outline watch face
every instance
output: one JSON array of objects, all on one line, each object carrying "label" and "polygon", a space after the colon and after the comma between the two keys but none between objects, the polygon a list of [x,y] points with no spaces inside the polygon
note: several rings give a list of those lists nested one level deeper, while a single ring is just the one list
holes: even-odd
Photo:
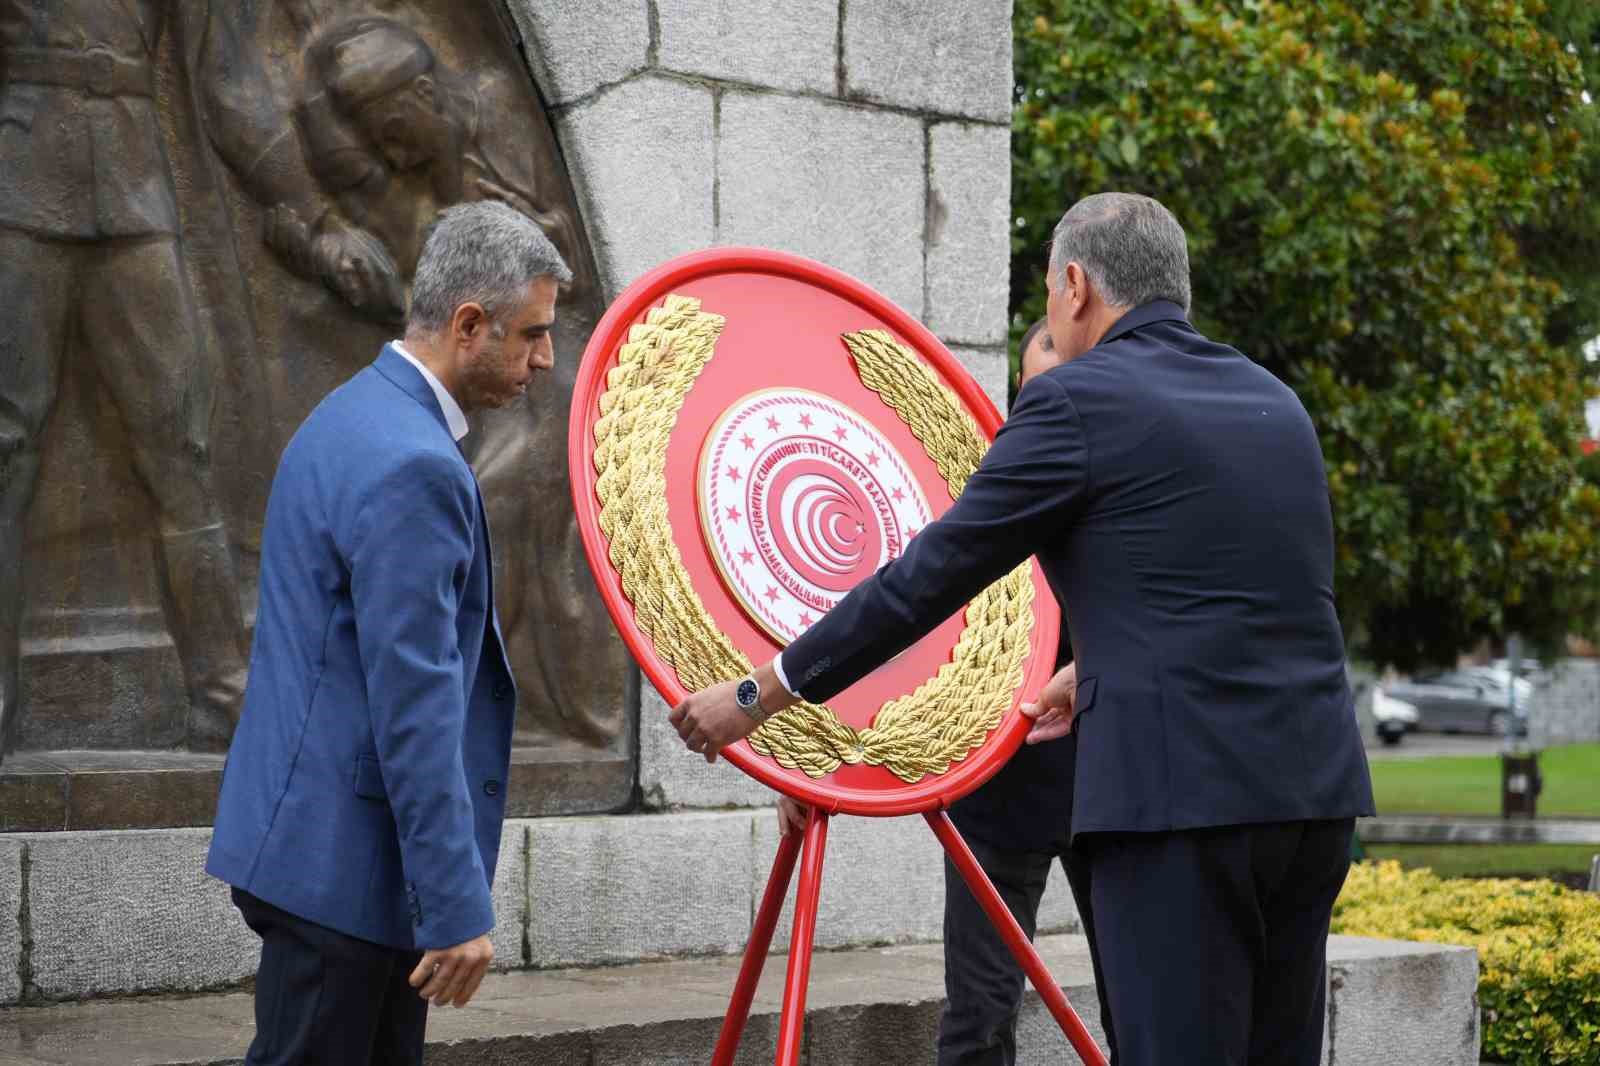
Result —
[{"label": "watch face", "polygon": [[741,707],[748,708],[755,705],[759,696],[759,687],[753,679],[746,678],[739,683],[736,692],[736,700]]}]

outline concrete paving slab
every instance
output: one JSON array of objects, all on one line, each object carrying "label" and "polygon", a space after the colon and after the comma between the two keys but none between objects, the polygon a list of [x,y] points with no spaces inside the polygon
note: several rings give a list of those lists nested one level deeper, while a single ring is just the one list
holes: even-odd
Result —
[{"label": "concrete paving slab", "polygon": [[[506,1066],[531,1063],[604,1063],[608,1066],[703,1064],[713,1046],[740,962],[732,957],[639,964],[611,968],[492,974],[468,1009],[432,1011],[429,1024],[428,1066]],[[1473,954],[1469,950],[1336,936],[1330,940],[1330,970],[1340,984],[1335,1066],[1388,1066],[1392,1034],[1403,1031],[1408,1052],[1426,1053],[1410,1061],[1447,1066],[1477,1066]],[[248,992],[200,996],[131,999],[0,1010],[0,1066],[236,1066],[253,1035],[253,1002]],[[807,1061],[832,1066],[896,1066],[929,1061],[943,995],[941,945],[924,944],[820,953],[814,958],[807,1013]],[[1100,1033],[1086,940],[1076,936],[1040,938],[1040,953],[1093,1033]],[[771,1061],[787,959],[775,955],[766,965],[738,1063]],[[1023,1061],[1072,1061],[1065,1041],[1030,990],[1019,1025],[1019,1053]]]}]

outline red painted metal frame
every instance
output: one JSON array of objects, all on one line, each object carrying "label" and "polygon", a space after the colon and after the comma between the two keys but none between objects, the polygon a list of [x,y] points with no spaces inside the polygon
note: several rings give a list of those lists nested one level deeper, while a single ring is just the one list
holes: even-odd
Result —
[{"label": "red painted metal frame", "polygon": [[829,816],[812,807],[806,826],[789,953],[775,1066],[798,1066],[803,1035],[805,1004],[815,934],[822,869]]},{"label": "red painted metal frame", "polygon": [[712,1060],[712,1066],[732,1066],[743,1032],[800,851],[804,834],[789,832],[781,837],[773,868],[756,919]]},{"label": "red painted metal frame", "polygon": [[[912,344],[952,388],[988,438],[997,433],[1002,418],[974,380],[931,332],[893,303],[852,277],[818,262],[763,248],[717,248],[676,258],[644,275],[614,301],[590,338],[574,385],[568,443],[572,489],[585,551],[603,599],[629,649],[647,677],[671,706],[687,697],[672,667],[658,657],[650,641],[632,624],[633,608],[609,559],[609,547],[598,525],[592,426],[614,357],[641,312],[681,286],[715,274],[749,272],[799,279],[853,302]],[[927,813],[942,809],[984,783],[1020,746],[1030,724],[1013,708],[982,747],[942,775],[932,775],[915,784],[880,793],[846,789],[825,780],[816,781],[786,772],[741,741],[721,753],[741,770],[770,787],[829,814],[844,813],[880,817]],[[1036,646],[1054,655],[1058,616],[1048,609],[1035,631]],[[1029,684],[1038,685],[1048,676],[1048,670]]]},{"label": "red painted metal frame", "polygon": [[927,821],[976,898],[1086,1066],[1106,1066],[1106,1060],[1033,946],[965,843],[945,812],[941,810],[925,814]]},{"label": "red painted metal frame", "polygon": [[[803,852],[775,1060],[776,1066],[799,1066],[804,1028],[804,1011],[817,917],[823,862],[829,815],[812,807],[804,833],[783,835],[710,1066],[732,1066],[798,856]],[[944,810],[925,813],[926,820],[1085,1066],[1107,1066],[1105,1057]]]}]

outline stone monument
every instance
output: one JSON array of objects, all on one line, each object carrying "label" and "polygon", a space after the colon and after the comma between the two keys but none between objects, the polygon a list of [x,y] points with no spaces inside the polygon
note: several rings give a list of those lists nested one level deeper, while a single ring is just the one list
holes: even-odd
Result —
[{"label": "stone monument", "polygon": [[565,446],[572,373],[604,301],[572,185],[503,4],[409,0],[0,0],[0,396],[0,830],[206,825],[244,682],[262,516],[277,457],[305,413],[402,331],[406,289],[428,223],[441,207],[470,199],[501,199],[537,220],[572,264],[576,279],[563,291],[550,386],[510,409],[485,414],[464,445],[481,481],[496,541],[496,596],[521,696],[511,790],[515,815],[616,809],[633,795],[636,682],[588,575],[570,506]]}]

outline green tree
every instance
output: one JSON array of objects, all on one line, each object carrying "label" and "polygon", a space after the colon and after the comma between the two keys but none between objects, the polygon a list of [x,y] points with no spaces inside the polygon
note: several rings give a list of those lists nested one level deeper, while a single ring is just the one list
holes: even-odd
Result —
[{"label": "green tree", "polygon": [[1081,195],[1111,189],[1148,193],[1168,204],[1189,232],[1197,326],[1258,359],[1297,390],[1320,431],[1333,499],[1340,608],[1355,651],[1402,667],[1446,659],[1483,637],[1517,631],[1551,644],[1568,631],[1593,632],[1600,610],[1600,491],[1578,473],[1583,401],[1595,386],[1577,342],[1600,331],[1600,122],[1590,101],[1600,9],[1589,0],[1568,0],[1554,10],[1535,0],[1375,0],[1288,4],[1259,0],[1017,0],[1015,32],[1013,323],[1018,331],[1043,311],[1047,241],[1063,208]]}]

